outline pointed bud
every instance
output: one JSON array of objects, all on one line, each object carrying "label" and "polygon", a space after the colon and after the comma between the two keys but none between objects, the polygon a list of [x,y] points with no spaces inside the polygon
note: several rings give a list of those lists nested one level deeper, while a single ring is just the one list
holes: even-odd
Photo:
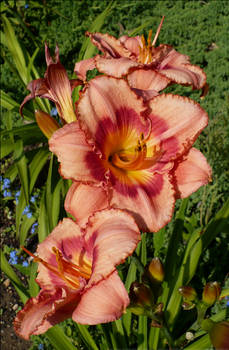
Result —
[{"label": "pointed bud", "polygon": [[35,113],[36,120],[39,127],[45,136],[49,139],[50,139],[53,133],[60,128],[60,126],[55,119],[45,112],[44,111],[36,110]]},{"label": "pointed bud", "polygon": [[206,305],[210,306],[214,304],[219,297],[220,295],[220,291],[221,291],[219,283],[215,281],[216,282],[210,282],[205,285],[202,296],[202,300]]},{"label": "pointed bud", "polygon": [[148,272],[151,278],[155,281],[161,283],[164,279],[164,269],[162,264],[159,258],[155,257],[155,259],[154,257],[148,267]]},{"label": "pointed bud", "polygon": [[187,301],[194,301],[196,299],[197,295],[196,291],[195,290],[195,289],[190,286],[183,286],[178,289],[178,290],[181,295],[182,295],[186,302]]},{"label": "pointed bud", "polygon": [[225,349],[225,350],[229,349],[229,323],[228,321],[214,322],[210,319],[206,319],[202,321],[201,325],[203,329],[209,333],[210,339],[212,344],[215,348],[217,350],[221,350]]}]

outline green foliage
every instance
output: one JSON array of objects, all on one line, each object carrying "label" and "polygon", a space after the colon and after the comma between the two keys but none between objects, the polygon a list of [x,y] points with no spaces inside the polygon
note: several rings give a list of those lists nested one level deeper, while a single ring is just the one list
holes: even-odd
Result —
[{"label": "green foliage", "polygon": [[[196,332],[194,341],[189,344],[182,336],[183,332],[192,328],[195,317],[194,313],[185,313],[180,307],[182,299],[177,290],[183,284],[192,283],[198,293],[207,280],[216,279],[224,283],[227,260],[226,254],[228,245],[228,205],[229,186],[227,181],[229,165],[229,126],[228,122],[229,106],[229,64],[228,57],[229,5],[228,1],[142,0],[119,0],[115,2],[95,0],[71,1],[50,0],[42,2],[28,1],[29,7],[25,8],[25,1],[4,1],[1,5],[2,20],[1,55],[2,81],[1,101],[2,109],[1,132],[1,157],[9,160],[9,165],[4,171],[4,176],[10,179],[15,185],[21,184],[22,189],[16,209],[16,233],[22,246],[30,236],[31,225],[38,219],[38,241],[42,242],[64,215],[63,202],[70,183],[60,178],[57,171],[58,165],[48,149],[47,141],[34,121],[34,107],[50,112],[51,106],[48,102],[37,99],[34,104],[30,103],[24,108],[24,121],[19,117],[18,110],[22,101],[27,94],[26,85],[33,79],[43,77],[46,67],[44,56],[44,41],[48,41],[53,53],[57,41],[59,44],[61,61],[72,77],[75,62],[80,59],[91,57],[96,51],[84,34],[86,30],[108,32],[114,36],[145,34],[151,29],[155,31],[163,14],[166,17],[157,43],[167,43],[173,46],[179,51],[190,56],[192,64],[199,64],[207,74],[207,80],[210,86],[209,94],[201,101],[199,91],[192,91],[190,87],[171,86],[165,91],[183,95],[197,100],[210,116],[209,126],[196,142],[196,147],[202,150],[213,168],[213,183],[196,192],[190,198],[176,204],[177,214],[173,221],[154,236],[144,235],[134,257],[129,258],[127,263],[120,269],[127,291],[133,281],[141,279],[142,266],[151,260],[153,256],[159,256],[164,262],[166,275],[159,301],[163,302],[165,310],[165,320],[172,346],[184,346],[186,350],[205,348],[210,346],[209,336],[202,331]],[[162,330],[152,327],[149,331],[149,322],[145,316],[136,317],[128,311],[121,319],[110,325],[102,325],[95,327],[76,325],[70,320],[49,330],[45,336],[33,339],[42,339],[49,349],[98,348],[99,343],[101,349],[120,348],[156,349],[165,345],[163,341],[164,335]],[[34,262],[26,270],[19,266],[14,266],[28,277],[28,286],[24,285],[8,262],[7,257],[10,252],[6,249],[1,254],[1,268],[11,280],[23,302],[30,296],[34,297],[38,292],[38,286],[34,281],[37,267]],[[22,214],[34,190],[39,193],[38,204],[34,205],[33,216],[29,218]],[[227,317],[220,302],[209,314],[213,320],[221,320]],[[3,203],[7,204],[12,198]]]}]

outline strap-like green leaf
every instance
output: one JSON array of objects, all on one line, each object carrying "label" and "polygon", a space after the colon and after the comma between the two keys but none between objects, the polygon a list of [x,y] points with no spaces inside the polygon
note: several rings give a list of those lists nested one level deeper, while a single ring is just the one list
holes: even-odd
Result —
[{"label": "strap-like green leaf", "polygon": [[88,349],[99,350],[99,349],[95,343],[87,328],[87,326],[76,323],[76,327],[77,327],[80,333],[81,338],[85,344],[88,348]]},{"label": "strap-like green leaf", "polygon": [[75,345],[74,347],[70,340],[66,335],[60,326],[56,325],[48,330],[45,334],[48,338],[50,342],[56,350],[76,350]]},{"label": "strap-like green leaf", "polygon": [[29,296],[27,291],[20,279],[19,279],[14,271],[8,262],[3,252],[0,249],[0,253],[1,269],[7,276],[10,279],[16,290],[23,303],[25,303],[27,300]]}]

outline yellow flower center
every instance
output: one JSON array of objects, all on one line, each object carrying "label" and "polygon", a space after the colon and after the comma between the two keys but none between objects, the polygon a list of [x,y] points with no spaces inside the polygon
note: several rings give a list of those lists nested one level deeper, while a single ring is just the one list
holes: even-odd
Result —
[{"label": "yellow flower center", "polygon": [[152,166],[156,161],[160,153],[160,149],[157,145],[150,149],[151,157],[147,156],[147,144],[145,139],[144,141],[144,136],[142,132],[139,138],[135,147],[128,148],[126,149],[122,149],[109,156],[109,162],[116,168],[128,171],[132,171],[146,169]]},{"label": "yellow flower center", "polygon": [[21,248],[28,254],[34,258],[34,262],[36,262],[40,263],[53,273],[59,277],[66,282],[66,283],[70,288],[77,289],[80,287],[79,277],[82,277],[89,281],[91,274],[91,265],[90,267],[88,263],[83,267],[76,264],[68,260],[64,259],[63,255],[62,254],[56,247],[52,247],[52,250],[55,255],[57,264],[57,267],[45,261],[38,256],[35,255],[28,250],[24,247]]}]

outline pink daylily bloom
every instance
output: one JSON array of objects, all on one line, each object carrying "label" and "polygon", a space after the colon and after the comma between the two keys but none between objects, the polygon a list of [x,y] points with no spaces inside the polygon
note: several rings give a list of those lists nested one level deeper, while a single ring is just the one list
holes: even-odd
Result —
[{"label": "pink daylily bloom", "polygon": [[[60,172],[63,177],[72,179],[76,182],[72,186],[66,200],[65,206],[67,211],[83,224],[84,215],[91,210],[113,207],[127,210],[132,214],[142,230],[157,231],[171,220],[176,197],[183,197],[192,193],[211,178],[211,170],[204,157],[197,151],[190,151],[192,145],[202,130],[208,123],[207,113],[195,102],[187,98],[170,94],[157,96],[146,103],[132,91],[125,80],[110,77],[100,76],[90,81],[84,91],[78,105],[78,123],[71,123],[56,131],[49,141],[50,150],[56,154],[61,164]],[[86,206],[82,208],[87,188],[90,192]],[[180,174],[184,170],[186,175],[183,179]]]},{"label": "pink daylily bloom", "polygon": [[56,104],[57,109],[60,116],[65,122],[69,123],[76,120],[76,116],[74,111],[72,99],[72,92],[75,87],[83,83],[77,79],[69,80],[67,74],[66,70],[60,62],[59,55],[59,49],[56,45],[55,57],[55,61],[51,58],[47,44],[45,44],[45,52],[47,67],[44,78],[40,78],[32,81],[28,84],[27,88],[31,93],[25,98],[20,107],[20,111],[21,115],[24,106],[28,101],[37,97],[46,98],[52,101]]},{"label": "pink daylily bloom", "polygon": [[[197,66],[191,64],[188,56],[181,54],[168,45],[162,44],[155,48],[155,44],[161,28],[164,18],[163,16],[153,41],[151,42],[152,30],[150,32],[146,43],[144,36],[129,37],[125,35],[117,39],[107,34],[97,33],[85,33],[90,37],[92,42],[99,50],[103,52],[103,56],[97,55],[95,58],[95,64],[97,69],[101,72],[114,77],[121,77],[125,75],[130,74],[136,69],[145,70],[147,69],[149,74],[152,69],[154,72],[154,78],[156,79],[155,86],[151,75],[151,87],[149,88],[158,92],[157,87],[157,83],[161,77],[162,80],[162,90],[164,84],[177,83],[184,85],[191,85],[195,89],[200,89],[206,84],[206,76],[202,69]],[[144,79],[139,84],[138,80],[130,79],[131,87],[138,89],[148,90],[148,81],[144,86]],[[161,76],[167,77],[167,80],[163,80]],[[161,73],[157,78],[156,73]],[[142,88],[138,85],[143,85]]]},{"label": "pink daylily bloom", "polygon": [[114,321],[122,315],[129,303],[128,294],[116,270],[115,266],[119,264],[134,251],[140,239],[140,232],[133,218],[128,214],[120,210],[114,209],[97,212],[90,217],[84,230],[79,225],[69,218],[64,219],[38,247],[36,256],[25,249],[39,263],[37,281],[41,288],[38,296],[27,301],[23,310],[19,311],[15,319],[14,325],[16,333],[27,340],[30,335],[42,334],[54,325],[70,317],[76,322],[83,324],[95,324]]}]

